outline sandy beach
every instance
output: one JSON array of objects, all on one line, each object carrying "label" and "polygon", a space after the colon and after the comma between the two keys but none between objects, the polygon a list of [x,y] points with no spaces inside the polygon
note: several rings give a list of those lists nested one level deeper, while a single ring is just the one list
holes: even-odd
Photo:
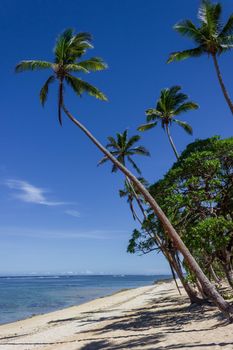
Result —
[{"label": "sandy beach", "polygon": [[121,349],[161,349],[165,350],[176,349],[213,350],[218,349],[233,350],[233,324],[227,324],[215,307],[190,307],[187,299],[184,295],[180,296],[176,290],[173,282],[163,282],[153,285],[124,291],[77,306],[46,314],[32,317],[32,318],[0,326],[0,349],[7,350],[29,350],[33,349],[54,350],[85,350],[110,349],[114,350]]}]

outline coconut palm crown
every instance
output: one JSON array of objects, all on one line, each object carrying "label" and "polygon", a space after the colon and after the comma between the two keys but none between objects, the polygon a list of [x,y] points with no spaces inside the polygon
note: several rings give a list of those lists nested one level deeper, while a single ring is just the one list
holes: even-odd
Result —
[{"label": "coconut palm crown", "polygon": [[[139,135],[135,135],[129,138],[128,137],[128,130],[126,130],[122,133],[117,133],[115,138],[111,136],[107,137],[109,142],[106,146],[106,148],[110,151],[112,155],[114,155],[119,162],[124,165],[126,164],[126,160],[131,164],[138,174],[141,174],[141,172],[137,165],[132,158],[135,155],[150,156],[149,152],[145,147],[141,146],[135,146],[136,143],[140,140],[140,136]],[[107,157],[103,157],[98,164],[99,166],[109,160]],[[112,172],[116,172],[118,170],[116,166],[114,164],[112,167]]]},{"label": "coconut palm crown", "polygon": [[232,49],[233,47],[233,13],[223,26],[221,19],[222,8],[220,3],[213,4],[208,0],[203,0],[199,8],[198,17],[200,25],[196,26],[191,20],[184,20],[176,24],[174,28],[178,33],[192,40],[196,46],[187,50],[174,52],[170,54],[167,62],[180,61],[192,57],[199,57],[205,54],[212,56],[217,74],[223,93],[232,113],[233,113],[233,105],[224,84],[218,64],[217,57],[223,53]]},{"label": "coconut palm crown", "polygon": [[193,110],[197,109],[198,105],[192,101],[188,101],[188,96],[180,91],[182,87],[178,86],[171,86],[173,87],[161,90],[160,96],[156,103],[156,107],[146,110],[147,123],[138,127],[138,131],[145,131],[150,129],[156,126],[160,122],[162,127],[166,132],[174,152],[177,158],[179,158],[179,156],[173,141],[170,134],[170,127],[172,123],[175,123],[182,127],[188,134],[192,134],[192,127],[187,123],[175,118],[183,113]]},{"label": "coconut palm crown", "polygon": [[91,44],[92,39],[90,34],[84,32],[75,34],[73,29],[67,29],[58,37],[54,49],[54,62],[43,61],[39,60],[25,60],[18,63],[15,69],[17,73],[29,70],[38,70],[49,69],[53,72],[48,78],[40,91],[40,100],[43,106],[47,99],[50,84],[57,80],[59,84],[58,99],[58,118],[61,125],[62,125],[62,110],[64,90],[64,81],[68,84],[79,97],[85,92],[101,100],[107,100],[106,96],[98,89],[84,80],[73,75],[73,73],[88,73],[92,71],[97,71],[106,69],[107,65],[100,57],[92,57],[85,60],[81,60],[83,55],[85,54],[87,50],[93,48]]}]

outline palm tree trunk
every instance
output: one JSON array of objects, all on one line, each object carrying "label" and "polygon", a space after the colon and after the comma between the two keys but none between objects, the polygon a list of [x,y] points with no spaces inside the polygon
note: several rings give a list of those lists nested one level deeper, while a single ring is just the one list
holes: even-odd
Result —
[{"label": "palm tree trunk", "polygon": [[164,213],[157,203],[148,191],[135,176],[116,159],[79,121],[69,112],[63,104],[63,109],[65,113],[71,121],[83,131],[86,135],[108,159],[112,161],[123,174],[129,178],[138,190],[149,204],[158,218],[161,222],[163,226],[164,230],[168,235],[173,243],[176,249],[180,251],[190,269],[199,280],[202,285],[204,291],[208,296],[225,315],[231,320],[233,313],[233,309],[229,303],[220,295],[213,284],[209,281],[196,261]]},{"label": "palm tree trunk", "polygon": [[[171,258],[169,259],[167,250],[164,248],[160,240],[158,239],[152,234],[147,230],[146,230],[149,236],[154,240],[155,244],[159,247],[162,252],[164,256],[167,260],[169,264],[169,265],[172,275],[174,281],[177,289],[180,295],[181,295],[181,292],[179,286],[177,282],[175,273],[176,269],[173,267],[173,263]],[[135,190],[132,184],[128,178],[126,176],[126,181],[127,183],[131,188],[133,190],[134,196],[139,207],[143,216],[144,220],[146,220],[148,219],[145,211],[140,201],[140,199],[135,191]],[[133,206],[133,204],[130,205],[132,205],[132,209],[131,210],[133,214],[133,218],[134,217],[137,219],[141,226],[142,226],[143,222],[142,221],[138,216]],[[190,296],[190,302],[192,303],[194,302]]]},{"label": "palm tree trunk", "polygon": [[227,264],[223,262],[222,261],[222,266],[228,281],[230,287],[233,288],[233,269]]},{"label": "palm tree trunk", "polygon": [[177,159],[178,161],[179,159],[179,155],[174,143],[172,138],[170,132],[168,124],[165,125],[167,135],[170,143]]},{"label": "palm tree trunk", "polygon": [[63,78],[60,78],[59,81],[59,85],[58,102],[58,117],[60,125],[62,126],[62,114],[63,98]]},{"label": "palm tree trunk", "polygon": [[216,54],[212,54],[213,59],[214,63],[214,64],[218,78],[223,94],[228,105],[232,114],[233,114],[233,104],[230,98],[224,83],[223,80],[218,63],[217,59]]},{"label": "palm tree trunk", "polygon": [[169,261],[169,266],[172,274],[173,280],[180,295],[182,294],[180,290],[180,288],[177,282],[177,281],[174,269],[171,263]]},{"label": "palm tree trunk", "polygon": [[[176,285],[179,294],[181,294],[180,289],[178,285],[176,280],[175,273],[176,272],[178,277],[180,280],[190,300],[190,304],[195,304],[193,303],[199,304],[203,303],[203,300],[199,298],[198,297],[196,292],[185,279],[182,269],[179,262],[178,256],[177,252],[176,254],[171,254],[168,249],[164,247],[160,239],[161,238],[156,238],[152,229],[152,234],[148,231],[147,231],[149,236],[154,240],[157,245],[161,250],[164,256],[167,260],[169,264],[172,273],[173,279]],[[143,215],[145,221],[148,219],[145,211],[136,192],[135,192],[134,188],[132,184],[128,178],[126,178],[128,182],[133,190],[135,198],[140,209]],[[142,226],[142,223],[139,219],[139,221]]]},{"label": "palm tree trunk", "polygon": [[170,253],[168,250],[165,250],[164,256],[165,255],[169,262],[173,267],[177,274],[177,275],[181,282],[190,300],[191,304],[203,304],[204,301],[198,297],[196,291],[190,286],[189,282],[187,282],[183,274],[183,272],[179,264],[176,260],[175,255]]}]

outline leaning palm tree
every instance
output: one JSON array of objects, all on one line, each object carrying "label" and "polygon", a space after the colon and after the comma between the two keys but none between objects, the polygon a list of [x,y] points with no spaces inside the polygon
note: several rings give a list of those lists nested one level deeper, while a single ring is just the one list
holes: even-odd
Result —
[{"label": "leaning palm tree", "polygon": [[220,3],[213,4],[208,0],[203,0],[198,12],[198,18],[201,25],[197,26],[190,20],[185,20],[180,22],[174,26],[174,29],[183,36],[190,38],[195,43],[196,47],[183,51],[173,52],[168,59],[168,63],[175,61],[179,61],[191,57],[199,57],[205,54],[212,57],[219,82],[226,101],[232,113],[233,113],[233,105],[223,81],[217,58],[220,55],[233,48],[233,13],[228,19],[224,26],[222,25],[221,16],[222,9]]},{"label": "leaning palm tree", "polygon": [[[77,94],[80,95],[85,91],[94,96],[103,100],[107,99],[99,90],[84,82],[78,78],[74,78],[70,79],[70,75],[64,74],[63,70],[58,69],[63,62],[74,64],[90,46],[90,34],[79,34],[71,36],[67,30],[59,38],[55,50],[55,63],[32,61],[24,61],[19,63],[16,68],[17,73],[28,69],[31,70],[38,68],[50,68],[54,77],[59,84],[59,108],[58,112],[60,121],[60,115],[61,109],[65,114],[85,134],[100,151],[112,161],[125,176],[129,178],[132,183],[138,190],[151,207],[155,214],[161,222],[166,232],[173,243],[181,253],[190,269],[197,277],[201,283],[204,290],[209,297],[227,317],[231,318],[233,310],[229,303],[225,301],[205,275],[196,261],[158,204],[148,191],[135,176],[106,149],[92,134],[79,120],[75,118],[67,108],[64,102],[63,89],[64,78]],[[98,65],[99,69],[104,69],[106,66],[101,59],[95,59],[90,61],[89,69],[85,67],[88,70],[93,70],[93,65]],[[54,70],[54,64],[56,64],[57,58],[60,54],[63,58],[58,65],[56,70]],[[48,83],[44,88],[45,96],[47,97]],[[41,98],[42,104],[47,98]],[[80,36],[86,39],[81,41]],[[57,46],[61,48],[57,50]],[[95,68],[94,70],[99,70]]]},{"label": "leaning palm tree", "polygon": [[64,90],[64,83],[68,84],[79,97],[85,92],[101,100],[108,100],[102,92],[92,85],[85,81],[73,75],[73,73],[88,73],[91,71],[97,71],[106,69],[107,67],[106,63],[104,63],[102,59],[98,57],[93,57],[86,60],[81,60],[83,55],[85,54],[87,50],[93,47],[90,42],[92,36],[88,33],[79,33],[75,35],[73,29],[66,29],[58,38],[54,50],[54,61],[50,62],[38,60],[31,60],[21,61],[16,67],[16,72],[22,72],[28,70],[37,70],[48,69],[52,70],[52,74],[48,78],[40,91],[40,100],[43,106],[47,99],[49,85],[57,80],[59,84],[58,97],[58,118],[61,125],[62,125],[62,113]]},{"label": "leaning palm tree", "polygon": [[[107,137],[109,142],[106,147],[115,157],[119,162],[125,166],[127,160],[131,164],[138,174],[142,174],[139,168],[132,158],[135,155],[150,156],[149,151],[145,147],[141,146],[134,146],[140,139],[140,135],[134,135],[128,139],[128,131],[127,129],[122,133],[117,133],[115,138],[111,136]],[[110,159],[106,156],[99,161],[98,165],[103,164]],[[116,172],[118,169],[114,163],[112,167],[112,172]]]},{"label": "leaning palm tree", "polygon": [[175,123],[182,127],[188,134],[192,134],[192,127],[187,123],[176,119],[176,117],[185,112],[199,108],[197,104],[191,101],[188,101],[188,96],[180,92],[181,88],[180,86],[174,86],[172,87],[161,90],[160,98],[158,100],[155,108],[148,109],[146,112],[147,118],[147,124],[142,125],[137,129],[140,131],[145,131],[150,129],[156,126],[160,122],[162,127],[166,132],[170,143],[177,159],[179,159],[179,155],[173,140],[171,136],[170,129],[171,124]]}]

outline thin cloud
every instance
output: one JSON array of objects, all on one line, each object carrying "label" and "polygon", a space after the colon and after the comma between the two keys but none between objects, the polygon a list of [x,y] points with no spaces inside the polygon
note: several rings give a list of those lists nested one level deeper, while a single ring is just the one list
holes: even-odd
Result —
[{"label": "thin cloud", "polygon": [[72,216],[76,218],[80,218],[80,212],[76,210],[67,210],[64,212],[68,215]]},{"label": "thin cloud", "polygon": [[90,230],[86,231],[76,230],[66,230],[44,229],[25,228],[11,227],[0,227],[0,237],[25,237],[29,238],[52,239],[84,239],[99,240],[103,240],[122,239],[126,237],[126,231],[116,230]]},{"label": "thin cloud", "polygon": [[57,201],[53,201],[46,198],[46,193],[49,191],[35,186],[25,181],[12,179],[8,179],[5,183],[7,187],[14,191],[13,194],[14,198],[16,198],[24,202],[37,204],[49,206],[58,206],[63,205],[68,203]]}]

